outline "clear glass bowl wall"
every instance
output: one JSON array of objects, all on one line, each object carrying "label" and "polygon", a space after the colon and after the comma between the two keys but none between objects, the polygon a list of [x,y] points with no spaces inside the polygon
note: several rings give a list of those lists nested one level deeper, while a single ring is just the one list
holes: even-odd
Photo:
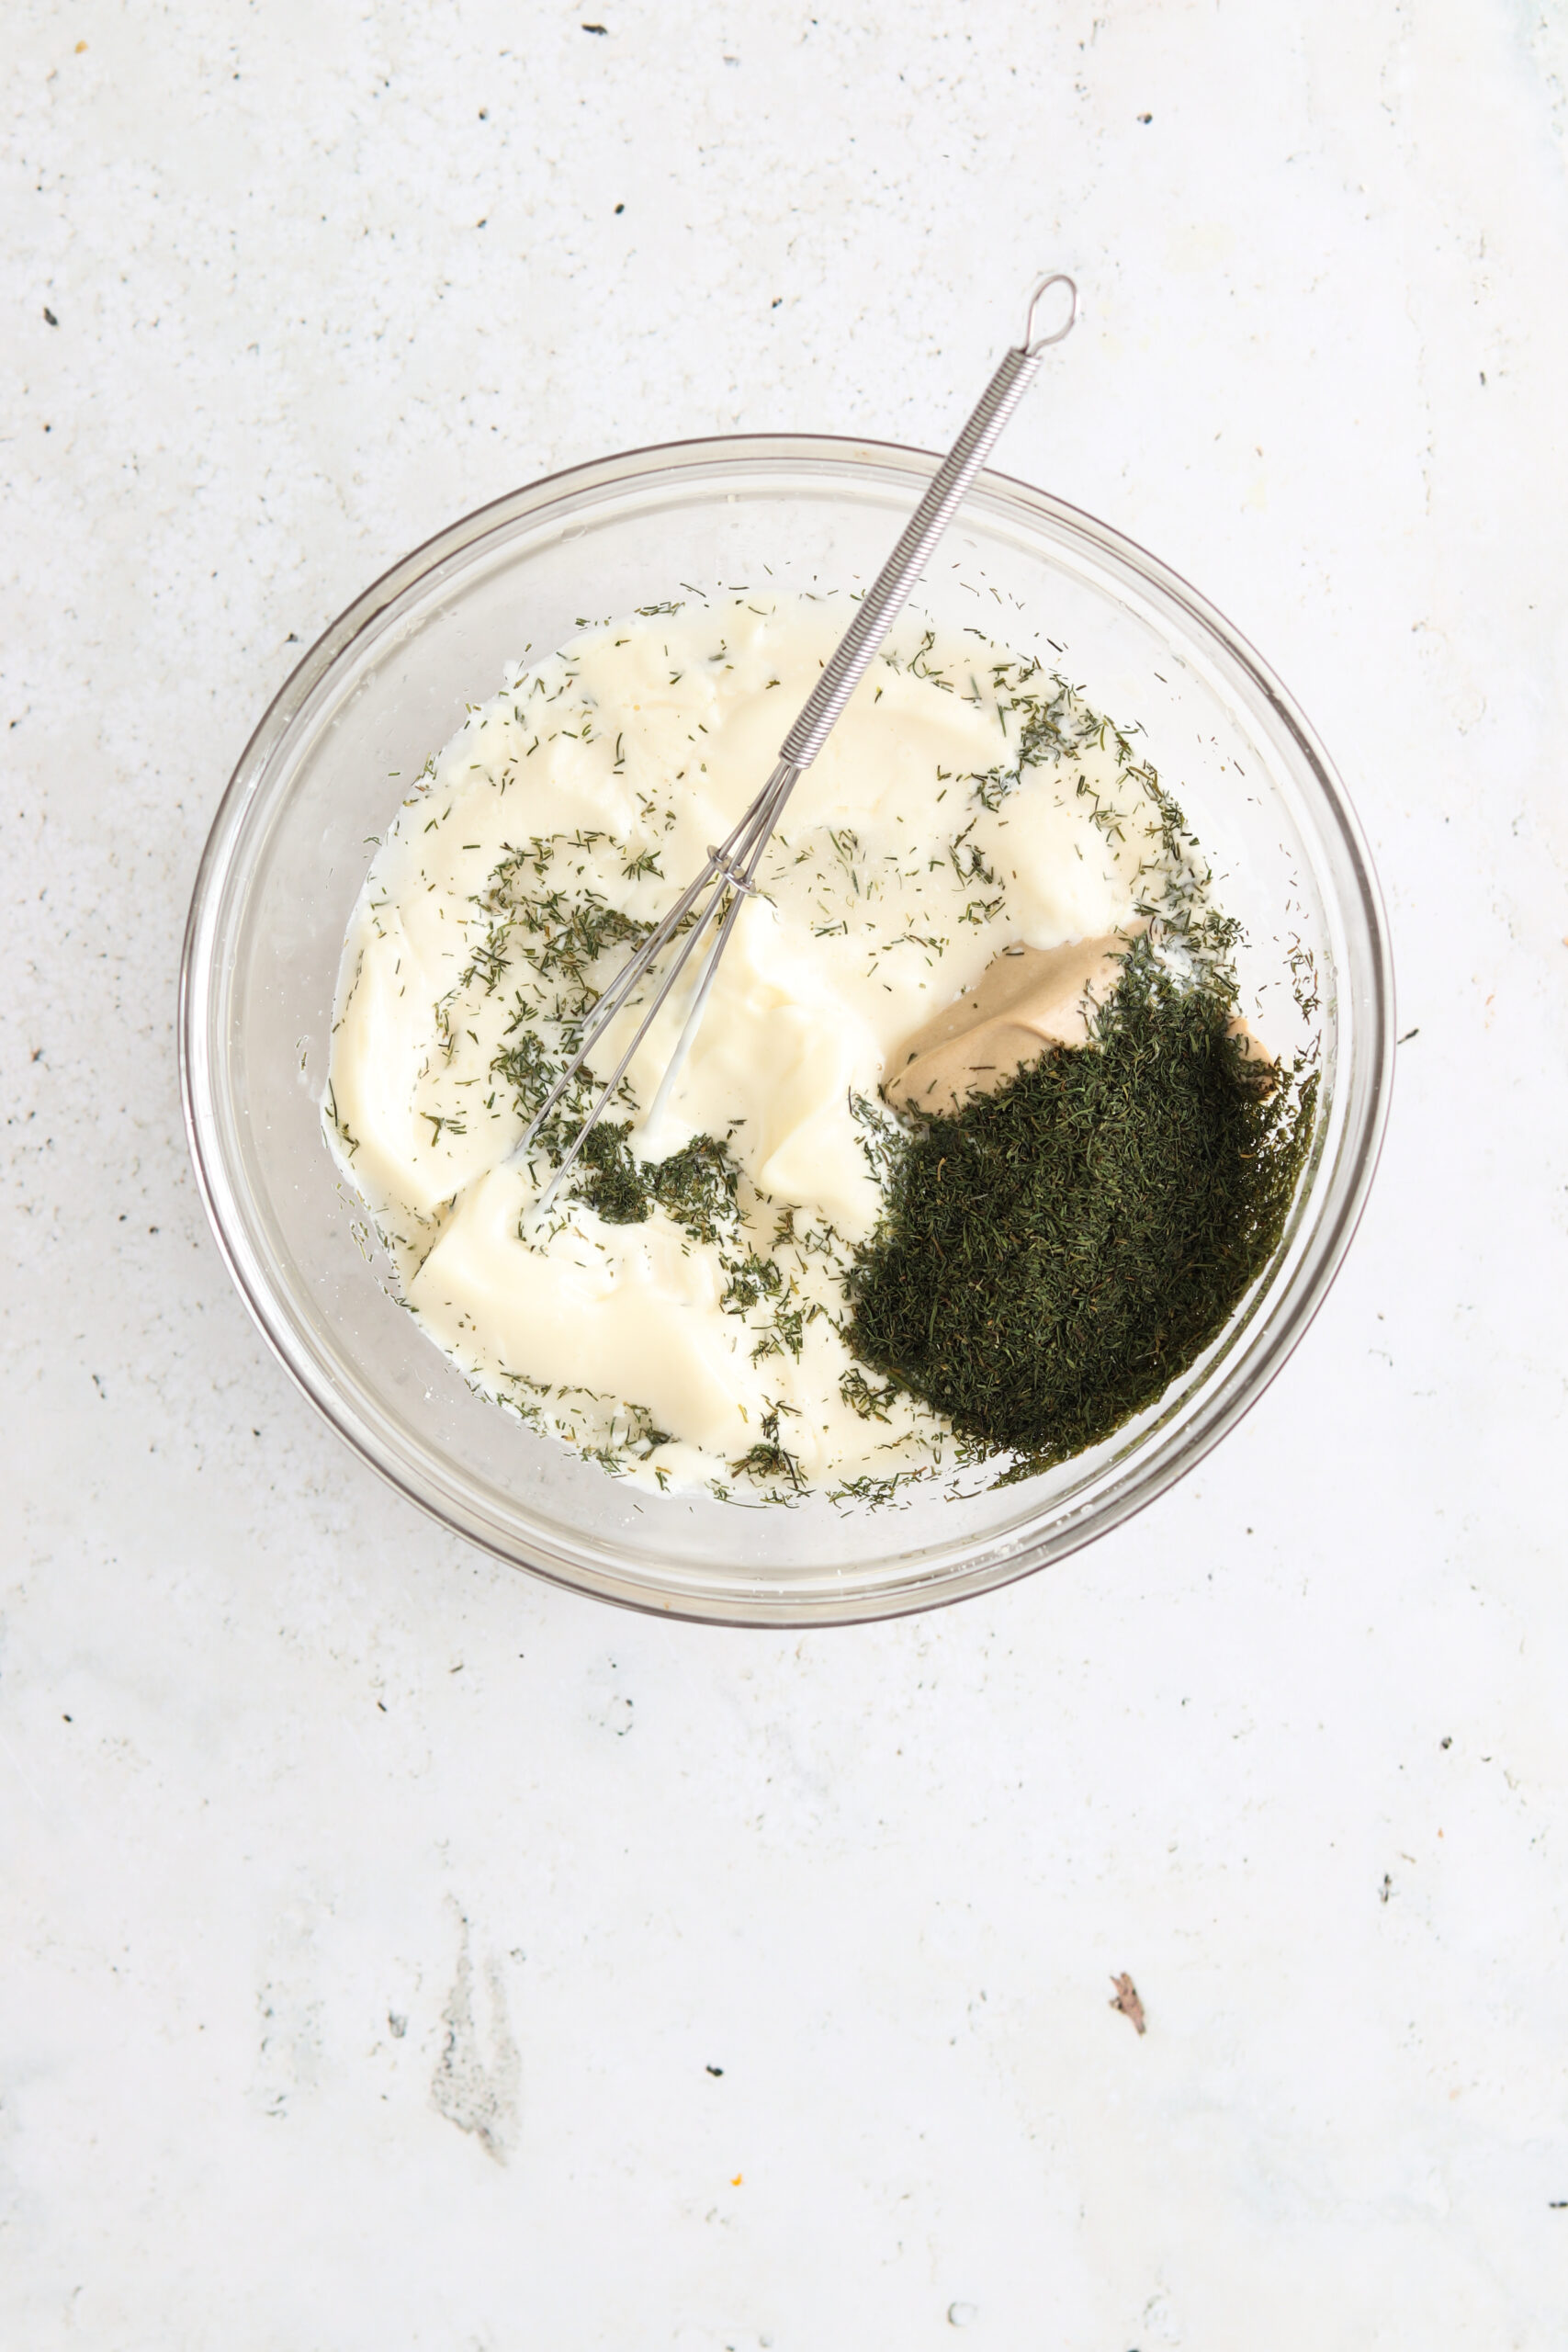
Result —
[{"label": "clear glass bowl wall", "polygon": [[323,1144],[319,1113],[342,940],[372,848],[409,784],[524,649],[552,650],[580,624],[682,594],[682,584],[854,589],[874,577],[936,463],[919,451],[812,436],[696,442],[603,461],[530,487],[457,524],[388,573],[310,650],[263,720],[230,783],[197,882],[182,972],[181,1054],[192,1150],[214,1228],[242,1294],[286,1368],[350,1445],[416,1503],[498,1555],[605,1599],[725,1623],[824,1623],[912,1611],[990,1588],[1055,1559],[1141,1508],[1203,1455],[1277,1372],[1322,1298],[1360,1212],[1381,1136],[1391,1065],[1392,991],[1384,926],[1368,856],[1340,786],[1303,718],[1244,640],[1182,582],[1115,533],[1039,492],[984,475],[915,600],[940,623],[978,628],[1059,669],[1123,728],[1142,725],[1149,757],[1183,806],[1215,869],[1222,903],[1247,927],[1247,982],[1287,1009],[1293,952],[1310,951],[1317,973],[1324,1082],[1314,1148],[1280,1253],[1215,1346],[1155,1408],[1103,1446],[1039,1478],[951,1501],[939,1486],[877,1510],[814,1495],[791,1510],[642,1493],[538,1438],[475,1394],[382,1287],[386,1265]]}]

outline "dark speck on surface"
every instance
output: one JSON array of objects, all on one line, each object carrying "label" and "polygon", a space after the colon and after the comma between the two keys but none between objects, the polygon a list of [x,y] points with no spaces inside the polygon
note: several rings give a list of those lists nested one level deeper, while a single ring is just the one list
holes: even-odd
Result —
[{"label": "dark speck on surface", "polygon": [[1109,2005],[1128,2018],[1139,2037],[1146,2032],[1145,2011],[1130,1973],[1123,1973],[1112,1976],[1111,1980],[1116,1989]]},{"label": "dark speck on surface", "polygon": [[48,306],[44,306],[42,314],[46,322],[53,327],[57,327],[60,323],[58,318]]}]

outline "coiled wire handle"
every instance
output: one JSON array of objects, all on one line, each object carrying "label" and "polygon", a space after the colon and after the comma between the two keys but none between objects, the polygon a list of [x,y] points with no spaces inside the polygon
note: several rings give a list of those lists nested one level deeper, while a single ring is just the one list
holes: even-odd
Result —
[{"label": "coiled wire handle", "polygon": [[[1045,351],[1070,333],[1077,320],[1077,300],[1075,282],[1062,272],[1043,277],[1031,298],[1022,344],[1010,347],[933,479],[888,560],[863,601],[852,625],[781,746],[780,760],[800,770],[815,759],[909,594],[915,582],[1036,374]],[[1043,298],[1057,286],[1066,289],[1070,305],[1065,323],[1049,334],[1033,337],[1034,319]]]}]

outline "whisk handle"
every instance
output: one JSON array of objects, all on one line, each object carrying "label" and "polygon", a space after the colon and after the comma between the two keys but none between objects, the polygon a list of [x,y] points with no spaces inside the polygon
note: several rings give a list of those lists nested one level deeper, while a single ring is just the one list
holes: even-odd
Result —
[{"label": "whisk handle", "polygon": [[[1070,278],[1059,273],[1043,280],[1032,298],[1023,344],[1010,347],[931,481],[892,554],[861,604],[852,624],[781,746],[780,759],[802,769],[814,760],[908,597],[909,592],[1037,372],[1046,349],[1069,333],[1077,316],[1077,289]],[[1072,305],[1066,324],[1050,334],[1032,340],[1034,312],[1043,294],[1057,285],[1067,288]]]}]

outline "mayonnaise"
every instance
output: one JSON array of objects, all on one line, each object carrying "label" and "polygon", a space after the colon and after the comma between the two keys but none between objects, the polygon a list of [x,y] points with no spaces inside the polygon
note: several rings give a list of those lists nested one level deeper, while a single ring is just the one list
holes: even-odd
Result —
[{"label": "mayonnaise", "polygon": [[[476,707],[400,810],[375,858],[345,941],[325,1110],[332,1146],[375,1215],[411,1309],[472,1381],[531,1422],[639,1480],[756,1496],[888,1478],[953,1464],[956,1442],[937,1415],[865,1375],[840,1336],[853,1251],[875,1228],[899,1128],[878,1094],[915,1038],[1010,944],[1043,951],[1127,932],[1160,866],[1160,820],[1129,746],[1049,674],[971,630],[944,641],[907,616],[788,803],[722,963],[703,1024],[657,1136],[642,1129],[690,999],[679,989],[634,1060],[605,1144],[635,1191],[663,1163],[662,1198],[637,1221],[615,1221],[615,1195],[588,1169],[540,1219],[535,1207],[556,1162],[542,1146],[521,1166],[509,1160],[584,1011],[751,799],[850,615],[846,600],[735,594],[589,628]],[[634,1004],[612,1025],[593,1064],[607,1076],[643,1014]],[[708,1137],[691,1167],[671,1157]]]}]

